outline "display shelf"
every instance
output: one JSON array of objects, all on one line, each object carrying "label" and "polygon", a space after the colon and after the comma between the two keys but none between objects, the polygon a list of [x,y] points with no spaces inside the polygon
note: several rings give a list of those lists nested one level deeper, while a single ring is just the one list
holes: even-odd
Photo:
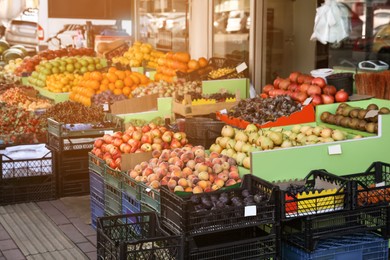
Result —
[{"label": "display shelf", "polygon": [[202,93],[205,94],[210,94],[217,93],[222,89],[226,89],[229,93],[234,93],[238,90],[240,94],[240,98],[243,99],[249,98],[249,79],[247,78],[242,78],[240,79],[232,79],[212,80],[202,81]]}]

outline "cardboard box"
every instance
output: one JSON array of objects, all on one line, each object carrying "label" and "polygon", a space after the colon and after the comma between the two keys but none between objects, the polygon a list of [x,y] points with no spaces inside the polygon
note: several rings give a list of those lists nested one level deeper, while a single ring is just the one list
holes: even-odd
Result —
[{"label": "cardboard box", "polygon": [[[111,43],[120,40],[124,43],[127,43],[127,49],[129,45],[130,47],[132,43],[132,38],[129,36],[110,36],[96,35],[95,38],[94,49],[97,54],[98,57],[105,57],[105,53],[111,50],[112,49],[105,49],[103,50],[105,51],[101,52],[102,49],[99,46],[100,43]],[[114,49],[118,48],[120,46],[116,46]]]},{"label": "cardboard box", "polygon": [[136,165],[142,163],[140,162],[149,161],[152,157],[152,152],[143,152],[139,153],[121,154],[122,161],[121,159],[121,171],[126,171],[134,169],[134,168]]},{"label": "cardboard box", "polygon": [[241,99],[245,99],[249,97],[249,79],[247,78],[242,78],[238,79],[230,79],[214,80],[202,81],[202,93],[205,94],[211,94],[219,92],[221,88],[225,88],[228,92],[232,93],[236,93],[236,91],[240,91],[240,97]]}]

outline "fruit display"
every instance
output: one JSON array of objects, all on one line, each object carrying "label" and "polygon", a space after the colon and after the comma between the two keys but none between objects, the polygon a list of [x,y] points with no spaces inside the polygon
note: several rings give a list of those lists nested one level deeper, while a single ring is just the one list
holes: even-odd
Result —
[{"label": "fruit display", "polygon": [[189,93],[201,93],[202,89],[201,81],[189,81],[177,80],[177,81],[170,83],[162,81],[156,82],[150,82],[147,86],[143,87],[136,88],[130,93],[134,97],[141,97],[147,95],[153,94],[157,94],[161,97],[172,97],[175,92],[179,95],[183,95]]},{"label": "fruit display", "polygon": [[53,104],[52,102],[48,100],[49,99],[35,97],[30,95],[30,93],[27,93],[25,89],[17,87],[13,87],[13,88],[8,89],[1,94],[0,95],[0,102],[3,102],[9,105],[14,105],[22,108],[29,111],[34,111],[39,110],[46,109],[50,108]]},{"label": "fruit display", "polygon": [[64,102],[58,103],[46,110],[46,111],[41,117],[46,119],[51,118],[56,121],[67,124],[86,123],[92,123],[90,122],[99,123],[103,123],[105,115],[102,108],[96,107],[86,107],[79,103],[71,101],[66,101]]},{"label": "fruit display", "polygon": [[109,89],[98,94],[93,95],[92,98],[92,105],[99,106],[101,106],[105,104],[112,104],[116,101],[124,100],[129,98],[123,94],[119,95],[116,95],[111,91]]},{"label": "fruit display", "polygon": [[148,152],[152,152],[153,157],[160,156],[162,150],[171,148],[171,149],[183,147],[188,143],[188,141],[184,132],[175,132],[169,131],[166,127],[157,125],[154,123],[150,123],[141,127],[135,126],[130,126],[123,132],[116,132],[112,135],[106,134],[101,138],[96,139],[92,153],[98,157],[103,159],[107,165],[114,169],[120,169],[121,165],[121,157],[122,153],[126,154],[131,153]]},{"label": "fruit display", "polygon": [[93,96],[101,93],[105,91],[111,91],[115,95],[119,96],[123,95],[126,97],[133,97],[131,91],[140,86],[145,86],[149,83],[150,79],[143,74],[137,72],[133,72],[129,70],[119,70],[114,67],[110,67],[107,72],[102,72],[96,71],[84,73],[83,78],[79,82],[77,86],[72,88],[71,93],[70,91],[69,99],[74,101],[79,102],[86,106],[91,106]]},{"label": "fruit display", "polygon": [[[372,133],[378,133],[378,114],[390,114],[390,109],[387,107],[383,107],[379,108],[376,104],[369,104],[366,108],[356,107],[350,105],[346,103],[341,103],[338,107],[335,114],[329,112],[325,112],[321,113],[320,118],[322,122],[330,124],[367,132]],[[377,111],[374,116],[369,116],[368,112],[372,110]]]},{"label": "fruit display", "polygon": [[208,79],[212,80],[219,79],[226,79],[241,78],[245,78],[245,74],[243,73],[237,73],[236,68],[230,67],[221,67],[223,68],[218,68],[213,70],[209,72],[208,77]]},{"label": "fruit display", "polygon": [[11,60],[5,65],[3,69],[5,73],[11,74],[15,73],[16,69],[22,64],[23,60],[22,58],[18,58],[14,60]]},{"label": "fruit display", "polygon": [[186,105],[185,95],[191,98],[191,104],[193,105],[210,104],[214,104],[218,102],[236,102],[236,95],[231,93],[226,92],[220,93],[207,94],[203,94],[195,92],[190,92],[184,95],[176,95],[176,102],[181,102]]},{"label": "fruit display", "polygon": [[94,50],[90,48],[74,48],[64,48],[57,50],[47,50],[40,52],[32,57],[25,57],[19,67],[15,69],[15,74],[18,76],[22,76],[22,73],[26,73],[29,74],[35,71],[35,67],[43,60],[50,60],[54,59],[58,57],[85,56],[94,56]]},{"label": "fruit display", "polygon": [[0,115],[0,144],[4,145],[11,144],[28,144],[35,143],[44,142],[47,133],[46,130],[46,126],[47,124],[45,120],[40,118],[39,116],[32,112],[19,107],[0,102],[0,107],[2,112]]},{"label": "fruit display", "polygon": [[288,78],[282,78],[278,77],[274,80],[272,84],[265,85],[262,89],[262,92],[265,97],[269,96],[273,97],[281,95],[289,95],[292,99],[302,103],[311,96],[312,100],[311,102],[314,106],[322,104],[329,104],[337,102],[344,102],[348,101],[348,94],[343,90],[337,90],[335,86],[331,85],[327,85],[325,79],[320,77],[314,77],[298,72],[291,72]]},{"label": "fruit display", "polygon": [[59,74],[67,72],[77,74],[83,74],[86,72],[91,72],[97,70],[102,69],[105,64],[104,59],[95,57],[87,56],[77,56],[71,57],[65,56],[63,57],[58,57],[51,60],[42,60],[35,68],[35,69],[28,78],[28,82],[35,86],[42,87],[42,88],[46,86],[46,82],[47,76],[54,74]]},{"label": "fruit display", "polygon": [[[141,127],[148,124],[152,123],[158,125],[164,125],[165,123],[165,122],[164,118],[160,117],[156,117],[149,121],[142,119],[129,119],[127,123],[128,124],[137,127]],[[175,132],[177,132],[176,130]]]},{"label": "fruit display", "polygon": [[186,73],[194,71],[204,67],[208,64],[207,60],[203,57],[201,57],[197,60],[191,58],[190,54],[185,52],[178,52],[174,53],[172,52],[168,52],[162,57],[157,60],[158,65],[157,69],[157,73],[155,75],[155,81],[161,81],[159,80],[165,81],[171,83],[175,81],[178,71],[181,72]]},{"label": "fruit display", "polygon": [[152,159],[147,162],[143,162],[135,166],[132,170],[128,171],[128,175],[137,181],[142,182],[154,189],[158,189],[162,186],[167,186],[173,193],[178,191],[185,192],[200,193],[218,190],[224,187],[232,186],[241,181],[235,160],[226,156],[213,152],[208,155],[202,146],[188,147],[178,148],[170,150],[166,149],[159,151],[155,151]]},{"label": "fruit display", "polygon": [[[268,150],[282,148],[320,143],[339,141],[347,139],[348,135],[346,132],[321,126],[314,127],[305,125],[296,125],[291,128],[291,130],[286,130],[282,128],[268,129],[259,129],[253,124],[249,124],[245,130],[240,130],[226,124],[221,131],[221,136],[216,139],[215,143],[210,146],[210,151],[223,154],[236,160],[237,164],[246,168],[250,168],[250,153],[254,151]],[[357,136],[354,138],[358,138],[362,136]]]},{"label": "fruit display", "polygon": [[280,96],[265,98],[256,97],[254,98],[241,100],[237,105],[232,108],[228,110],[228,116],[239,118],[246,121],[256,124],[261,125],[268,122],[272,122],[283,116],[287,116],[302,109],[302,105],[294,101],[291,97],[284,95]]},{"label": "fruit display", "polygon": [[31,95],[37,95],[38,93],[39,92],[32,87],[33,86],[20,85],[16,83],[10,83],[4,84],[0,83],[0,94],[4,93],[7,90],[12,88],[16,88],[20,89],[24,91],[28,91]]},{"label": "fruit display", "polygon": [[121,56],[111,58],[114,65],[119,65],[131,67],[139,67],[143,65],[143,62],[146,62],[148,68],[157,68],[158,64],[157,65],[157,60],[165,54],[160,51],[156,51],[151,44],[147,43],[142,43],[137,41]]},{"label": "fruit display", "polygon": [[82,76],[81,75],[67,72],[64,73],[48,75],[46,78],[46,87],[43,87],[46,89],[51,92],[56,93],[65,93],[70,92],[73,88],[73,87],[77,86],[82,78]]}]

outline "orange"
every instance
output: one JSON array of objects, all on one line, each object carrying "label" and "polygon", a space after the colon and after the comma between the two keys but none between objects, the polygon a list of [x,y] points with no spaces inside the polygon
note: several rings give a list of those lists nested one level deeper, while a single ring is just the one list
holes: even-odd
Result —
[{"label": "orange", "polygon": [[109,85],[107,84],[109,83],[111,82],[106,78],[103,78],[105,79],[102,79],[101,84]]},{"label": "orange", "polygon": [[201,56],[198,60],[199,66],[202,68],[207,66],[208,64],[208,62],[206,58],[202,57]]},{"label": "orange", "polygon": [[128,96],[130,94],[131,90],[131,88],[127,86],[123,88],[122,91],[124,95]]},{"label": "orange", "polygon": [[101,73],[102,72],[97,71],[93,71],[90,75],[91,78],[95,80],[100,81],[104,78],[103,77]]},{"label": "orange", "polygon": [[120,88],[120,89],[124,87],[124,84],[122,80],[116,80],[115,85],[116,88]]},{"label": "orange", "polygon": [[115,84],[113,83],[109,83],[109,89],[113,92],[115,89]]},{"label": "orange", "polygon": [[128,87],[132,86],[133,84],[133,82],[131,78],[130,77],[126,77],[124,80],[124,85]]},{"label": "orange", "polygon": [[99,90],[104,91],[108,90],[109,88],[108,84],[101,84]]},{"label": "orange", "polygon": [[127,77],[133,73],[129,70],[125,70],[125,72],[124,70],[125,74]]},{"label": "orange", "polygon": [[120,70],[116,70],[118,71],[115,71],[116,76],[121,80],[123,80],[126,76],[125,72]]},{"label": "orange", "polygon": [[146,84],[149,82],[149,78],[144,75],[145,74],[141,74],[139,75],[140,81],[140,83],[145,85]]},{"label": "orange", "polygon": [[120,95],[123,94],[121,89],[116,89],[118,88],[114,89],[113,93],[116,95]]},{"label": "orange", "polygon": [[90,79],[91,72],[85,72],[83,76],[84,79],[86,80]]},{"label": "orange", "polygon": [[112,72],[109,72],[107,75],[107,77],[109,81],[109,82],[114,83],[115,83],[115,82],[118,78],[116,74]]},{"label": "orange", "polygon": [[130,74],[130,77],[135,85],[139,85],[140,81],[140,80],[135,74],[134,76],[134,72],[131,76]]},{"label": "orange", "polygon": [[88,88],[96,90],[99,89],[100,85],[100,83],[96,80],[91,80],[93,79],[87,81],[89,82],[87,84]]},{"label": "orange", "polygon": [[113,67],[111,67],[108,69],[108,73],[115,73],[116,70],[117,72],[117,68]]}]

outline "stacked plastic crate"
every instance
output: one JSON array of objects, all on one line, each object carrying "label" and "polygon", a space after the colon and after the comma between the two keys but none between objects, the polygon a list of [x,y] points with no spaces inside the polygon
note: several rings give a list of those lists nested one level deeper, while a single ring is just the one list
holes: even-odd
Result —
[{"label": "stacked plastic crate", "polygon": [[[281,210],[282,242],[282,259],[387,259],[388,255],[389,216],[390,210],[388,203],[390,199],[386,186],[390,184],[389,167],[377,167],[373,166],[364,173],[339,177],[325,171],[313,171],[302,181],[287,184],[283,183],[278,183],[281,193]],[[366,243],[368,238],[371,243]]]},{"label": "stacked plastic crate", "polygon": [[91,221],[92,228],[96,229],[97,225],[97,217],[101,217],[105,215],[105,199],[104,179],[105,161],[102,159],[94,155],[93,153],[89,152],[89,172],[90,194]]},{"label": "stacked plastic crate", "polygon": [[242,187],[207,193],[195,194],[187,196],[180,196],[170,191],[165,186],[160,190],[161,202],[161,218],[163,227],[175,234],[183,234],[185,245],[185,259],[274,259],[278,257],[279,247],[279,230],[275,204],[277,200],[277,191],[273,185],[252,175],[244,175]]}]

